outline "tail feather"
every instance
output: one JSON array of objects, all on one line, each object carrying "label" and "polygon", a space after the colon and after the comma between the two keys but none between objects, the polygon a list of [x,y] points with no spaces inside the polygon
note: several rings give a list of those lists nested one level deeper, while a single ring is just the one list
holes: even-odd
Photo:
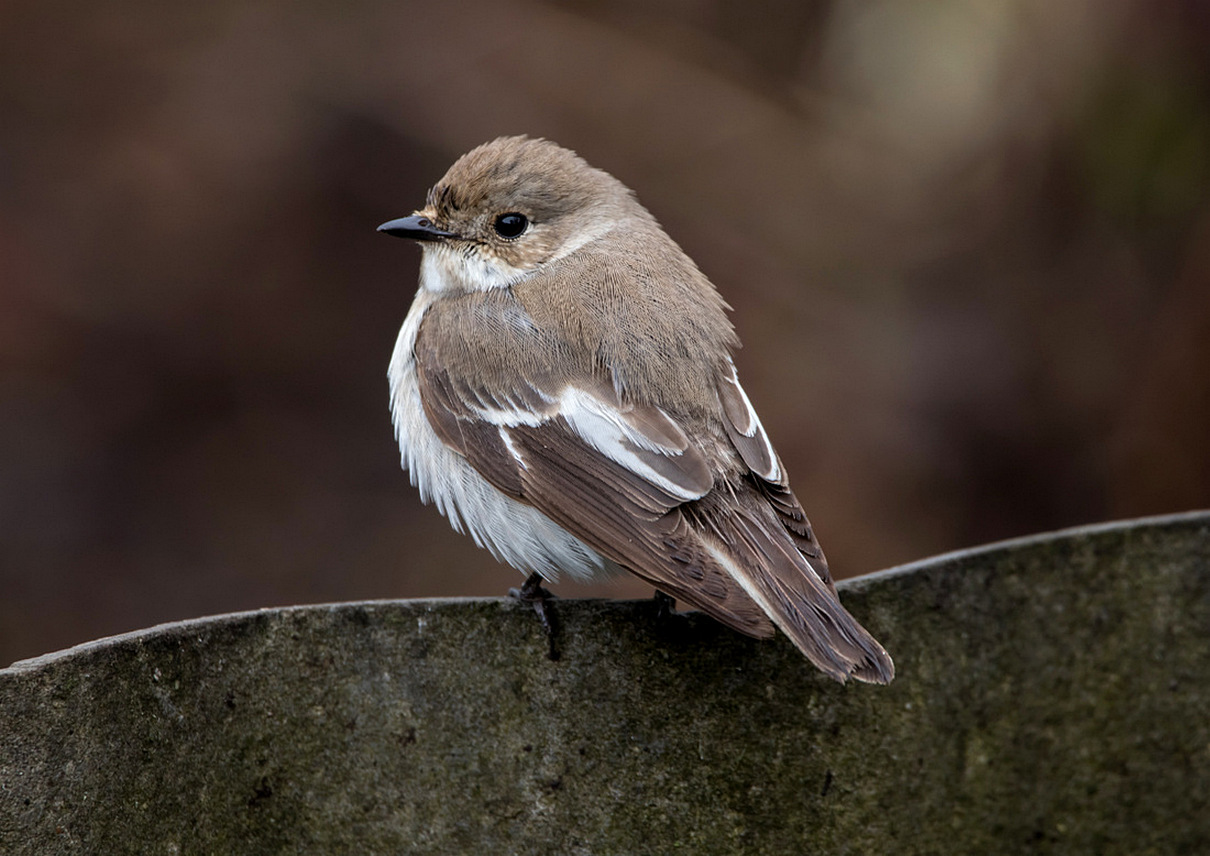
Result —
[{"label": "tail feather", "polygon": [[710,515],[712,527],[697,530],[707,552],[734,579],[815,666],[842,683],[849,678],[875,683],[889,683],[894,677],[894,664],[887,652],[842,606],[826,574],[817,572],[780,525],[757,506],[738,510],[732,505],[724,515]]}]

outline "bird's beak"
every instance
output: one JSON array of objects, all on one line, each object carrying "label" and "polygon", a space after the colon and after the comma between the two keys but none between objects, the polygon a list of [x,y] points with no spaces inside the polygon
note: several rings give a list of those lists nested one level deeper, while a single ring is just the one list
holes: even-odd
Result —
[{"label": "bird's beak", "polygon": [[428,217],[417,215],[410,216],[389,221],[377,227],[377,231],[399,237],[423,241],[430,241],[445,238],[457,237],[454,233],[439,229]]}]

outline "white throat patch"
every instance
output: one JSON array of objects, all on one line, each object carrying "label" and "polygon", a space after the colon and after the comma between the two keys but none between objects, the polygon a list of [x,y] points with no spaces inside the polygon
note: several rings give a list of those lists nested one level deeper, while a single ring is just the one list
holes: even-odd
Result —
[{"label": "white throat patch", "polygon": [[472,245],[462,249],[440,244],[423,246],[419,283],[422,289],[436,293],[447,291],[485,291],[512,286],[533,273],[491,258]]}]

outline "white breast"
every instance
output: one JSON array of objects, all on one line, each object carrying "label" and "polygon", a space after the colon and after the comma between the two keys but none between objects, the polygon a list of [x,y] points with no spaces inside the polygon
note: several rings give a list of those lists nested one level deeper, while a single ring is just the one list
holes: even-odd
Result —
[{"label": "white breast", "polygon": [[477,545],[487,548],[495,557],[527,573],[536,571],[551,580],[564,570],[576,578],[585,579],[613,572],[615,566],[540,512],[499,492],[470,466],[463,457],[445,445],[432,428],[423,410],[416,376],[414,346],[423,315],[439,296],[440,288],[421,287],[399,333],[388,371],[391,395],[390,406],[402,463],[425,503],[434,503],[456,531],[469,533]]}]

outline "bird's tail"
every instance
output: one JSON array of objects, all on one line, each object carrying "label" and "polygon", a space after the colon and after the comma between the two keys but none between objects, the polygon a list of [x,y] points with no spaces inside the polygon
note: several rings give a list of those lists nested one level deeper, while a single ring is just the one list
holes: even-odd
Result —
[{"label": "bird's tail", "polygon": [[703,547],[817,668],[843,683],[849,678],[886,685],[894,678],[894,663],[882,646],[843,607],[828,580],[826,569],[820,574],[797,548],[780,523],[752,508],[731,509],[727,515],[711,515],[709,530],[700,532]]}]

